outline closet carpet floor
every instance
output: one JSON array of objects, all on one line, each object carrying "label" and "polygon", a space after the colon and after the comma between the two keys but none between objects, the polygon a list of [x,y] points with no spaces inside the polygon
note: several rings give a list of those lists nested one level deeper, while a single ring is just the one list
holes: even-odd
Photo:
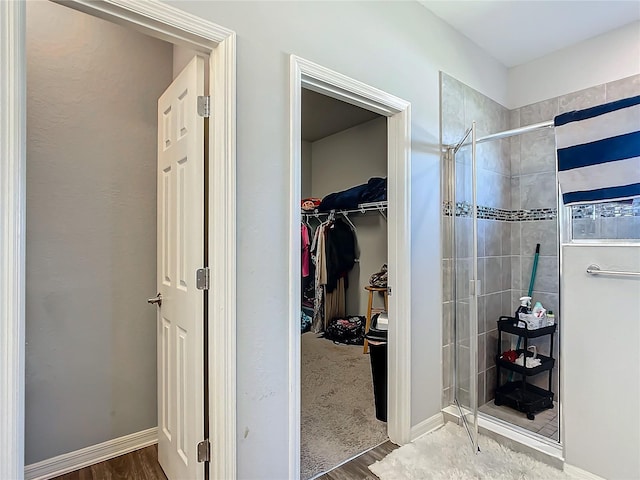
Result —
[{"label": "closet carpet floor", "polygon": [[369,354],[363,354],[363,346],[336,344],[313,333],[309,332],[302,335],[301,346],[302,355],[301,376],[301,479],[305,480],[327,471],[341,463],[387,440],[387,424],[376,419]]}]

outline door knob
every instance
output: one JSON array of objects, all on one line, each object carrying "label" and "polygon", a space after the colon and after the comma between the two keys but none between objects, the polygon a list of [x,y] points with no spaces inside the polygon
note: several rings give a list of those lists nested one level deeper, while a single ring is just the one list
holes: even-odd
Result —
[{"label": "door knob", "polygon": [[160,307],[162,303],[162,297],[161,293],[158,293],[156,297],[152,298],[150,298],[146,301],[150,304],[157,304],[159,308]]}]

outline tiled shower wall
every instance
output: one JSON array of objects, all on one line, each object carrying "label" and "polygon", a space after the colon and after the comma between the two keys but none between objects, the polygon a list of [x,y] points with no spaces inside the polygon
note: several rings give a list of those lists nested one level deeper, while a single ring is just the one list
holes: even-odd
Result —
[{"label": "tiled shower wall", "polygon": [[[541,246],[533,297],[547,308],[553,310],[559,323],[559,304],[558,287],[559,277],[556,172],[554,131],[550,128],[502,140],[480,144],[477,149],[479,222],[478,227],[478,273],[483,286],[478,305],[478,405],[493,399],[496,380],[494,357],[498,353],[496,321],[500,315],[513,315],[520,296],[527,295],[536,243]],[[476,120],[479,136],[550,120],[558,114],[640,94],[640,75],[605,84],[509,111],[495,102],[443,73],[441,79],[442,145],[456,144],[463,136],[467,125]],[[458,270],[460,278],[468,279],[471,253],[467,239],[472,235],[470,213],[458,205],[456,222],[458,245],[452,246],[453,205],[449,178],[452,174],[452,164],[443,161],[443,280],[444,284],[443,371],[443,406],[449,405],[453,398],[453,320],[455,301],[453,297],[452,278],[454,268]],[[589,218],[574,220],[574,228],[582,228],[575,233],[586,238],[595,230],[601,238],[622,238],[629,235],[624,229],[638,229],[638,217],[620,219],[616,222],[593,215]],[[458,201],[470,201],[470,167],[469,152],[463,147],[456,157]],[[548,355],[548,337],[537,340],[540,352]],[[554,370],[552,391],[559,393],[558,366]],[[546,387],[547,376],[543,374],[533,378],[534,383]],[[464,285],[458,284],[458,299],[468,294]],[[461,358],[460,369],[468,368],[468,359]],[[558,340],[556,336],[554,357],[558,358]],[[454,250],[458,259],[454,267]],[[501,350],[509,348],[506,341]],[[458,377],[465,378],[465,371]]]},{"label": "tiled shower wall", "polygon": [[[552,127],[510,138],[512,175],[512,207],[514,211],[522,212],[524,218],[525,213],[538,209],[550,209],[547,219],[526,220],[513,223],[511,240],[514,254],[512,261],[512,272],[511,311],[505,314],[513,314],[521,296],[528,295],[536,244],[540,243],[540,252],[532,296],[532,303],[539,301],[548,310],[553,310],[559,324],[559,284],[557,195],[555,136]],[[558,114],[558,102],[556,98],[510,111],[510,129],[551,120]],[[528,345],[536,345],[540,354],[549,355],[550,337],[547,336],[530,340]],[[558,401],[559,387],[559,364],[556,360],[552,378],[552,389]],[[528,381],[546,389],[548,385],[548,374],[544,373],[527,379]],[[558,359],[559,338],[556,333],[553,357]],[[491,400],[493,395],[485,400]]]}]

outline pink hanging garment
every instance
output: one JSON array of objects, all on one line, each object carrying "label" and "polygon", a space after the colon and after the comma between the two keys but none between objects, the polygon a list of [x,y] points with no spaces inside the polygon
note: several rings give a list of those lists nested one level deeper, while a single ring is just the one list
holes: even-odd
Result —
[{"label": "pink hanging garment", "polygon": [[301,228],[301,233],[302,255],[301,259],[302,261],[302,276],[305,277],[309,276],[310,272],[310,267],[309,263],[310,259],[310,243],[308,227],[302,223]]}]

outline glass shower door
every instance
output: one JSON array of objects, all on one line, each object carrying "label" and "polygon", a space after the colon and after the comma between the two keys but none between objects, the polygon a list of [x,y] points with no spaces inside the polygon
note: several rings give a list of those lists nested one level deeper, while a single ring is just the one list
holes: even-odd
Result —
[{"label": "glass shower door", "polygon": [[466,132],[465,136],[451,151],[453,158],[453,177],[455,184],[453,188],[453,242],[454,280],[453,284],[454,312],[454,399],[470,439],[473,451],[478,452],[478,299],[480,285],[478,279],[478,253],[477,249],[478,239],[476,168],[476,129],[474,121],[472,127]]}]

